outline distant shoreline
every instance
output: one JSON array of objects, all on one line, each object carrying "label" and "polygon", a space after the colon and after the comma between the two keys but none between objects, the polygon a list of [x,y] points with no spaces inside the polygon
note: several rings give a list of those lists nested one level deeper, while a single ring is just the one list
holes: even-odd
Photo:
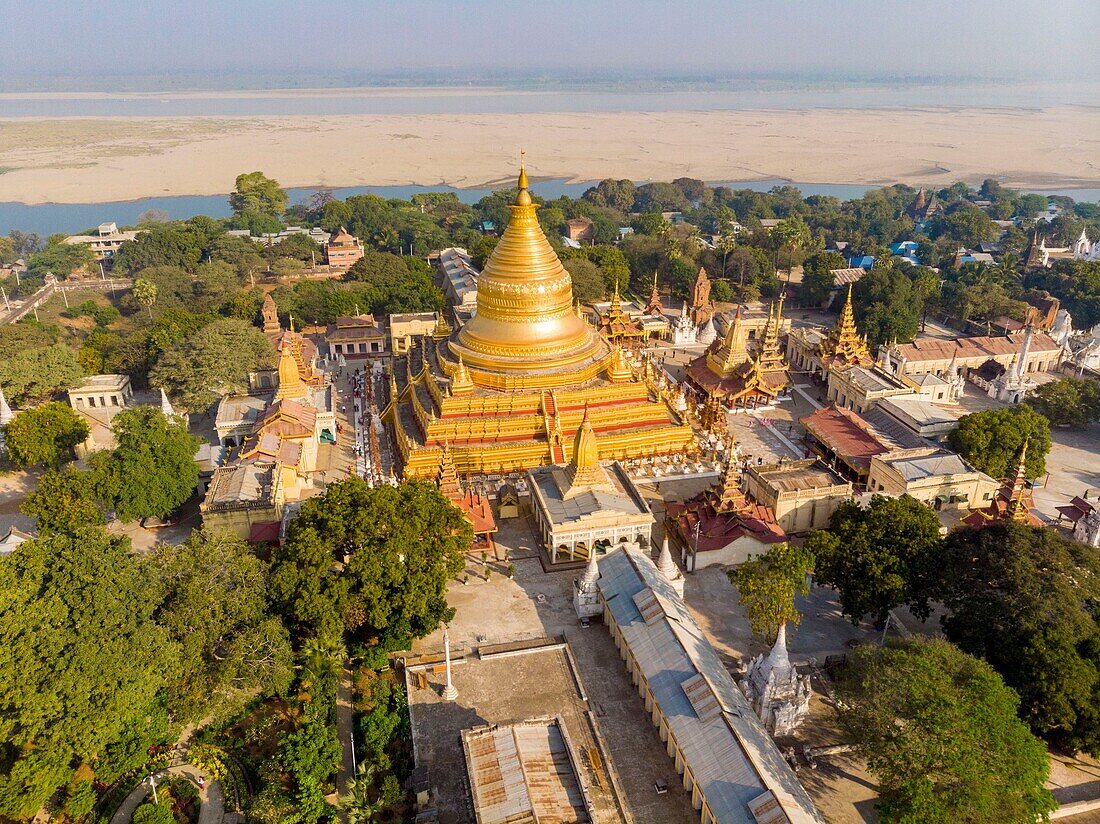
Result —
[{"label": "distant shoreline", "polygon": [[993,177],[1022,190],[1100,187],[1100,107],[982,108],[951,107],[907,109],[845,109],[393,115],[0,118],[0,202],[79,204],[135,200],[151,197],[224,194],[238,173],[261,169],[289,189],[412,185],[487,188],[508,183],[514,175],[520,147],[526,148],[530,171],[541,178],[587,181],[611,177],[647,181],[691,177],[712,181],[793,180],[815,185],[839,180],[870,187],[898,182],[934,186]]}]

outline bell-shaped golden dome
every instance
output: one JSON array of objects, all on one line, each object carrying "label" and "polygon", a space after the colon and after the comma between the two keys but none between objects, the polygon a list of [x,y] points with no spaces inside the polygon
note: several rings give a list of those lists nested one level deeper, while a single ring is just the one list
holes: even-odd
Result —
[{"label": "bell-shaped golden dome", "polygon": [[448,344],[453,354],[462,357],[476,385],[502,389],[576,385],[592,378],[609,356],[608,344],[574,311],[571,279],[540,227],[536,208],[528,191],[526,171],[520,168],[519,193],[510,208],[510,221],[478,280],[477,313]]}]

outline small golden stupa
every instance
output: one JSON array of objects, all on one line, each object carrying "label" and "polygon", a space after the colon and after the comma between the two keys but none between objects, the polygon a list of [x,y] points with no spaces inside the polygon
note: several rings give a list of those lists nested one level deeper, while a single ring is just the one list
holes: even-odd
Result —
[{"label": "small golden stupa", "polygon": [[671,405],[672,393],[646,374],[635,375],[622,351],[611,347],[575,309],[570,277],[540,228],[525,169],[521,168],[510,220],[479,279],[476,315],[446,336],[429,336],[404,359],[395,359],[388,404],[382,417],[391,427],[406,477],[430,477],[438,470],[443,445],[448,443],[458,473],[499,474],[551,464],[567,465],[574,443],[562,434],[576,432],[588,407],[589,427],[599,438],[601,458],[608,460],[678,453],[694,440],[691,427]]}]

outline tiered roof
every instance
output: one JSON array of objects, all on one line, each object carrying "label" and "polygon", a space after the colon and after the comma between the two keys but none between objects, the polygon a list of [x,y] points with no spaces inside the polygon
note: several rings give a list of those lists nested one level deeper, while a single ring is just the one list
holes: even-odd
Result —
[{"label": "tiered roof", "polygon": [[988,507],[978,510],[973,510],[960,520],[963,525],[979,527],[991,522],[1000,521],[1009,521],[1034,526],[1045,526],[1043,520],[1033,513],[1034,502],[1031,490],[1027,485],[1025,474],[1026,453],[1028,444],[1026,439],[1020,450],[1014,475],[1006,478]]},{"label": "tiered roof", "polygon": [[870,352],[866,339],[860,336],[855,323],[852,301],[852,286],[850,283],[845,304],[836,323],[819,345],[819,356],[825,369],[837,369],[841,370],[858,365],[868,367],[874,363],[874,359]]},{"label": "tiered roof", "polygon": [[737,463],[733,456],[732,442],[727,452],[729,459],[716,484],[695,497],[683,503],[669,503],[666,509],[666,527],[675,531],[684,545],[703,551],[720,550],[744,535],[748,535],[763,543],[777,543],[787,539],[772,510],[749,499],[741,488]]}]

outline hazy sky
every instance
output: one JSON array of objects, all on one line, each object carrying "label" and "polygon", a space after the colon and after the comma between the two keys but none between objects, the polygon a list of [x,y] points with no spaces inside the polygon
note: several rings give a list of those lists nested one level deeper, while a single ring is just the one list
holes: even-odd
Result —
[{"label": "hazy sky", "polygon": [[1100,79],[1100,0],[735,0],[286,0],[0,0],[0,74],[40,82],[83,76],[281,76],[339,74],[369,81],[371,77],[422,74],[463,78],[494,73],[574,77],[615,70],[643,77],[649,74],[810,75],[832,77],[979,77]]}]

